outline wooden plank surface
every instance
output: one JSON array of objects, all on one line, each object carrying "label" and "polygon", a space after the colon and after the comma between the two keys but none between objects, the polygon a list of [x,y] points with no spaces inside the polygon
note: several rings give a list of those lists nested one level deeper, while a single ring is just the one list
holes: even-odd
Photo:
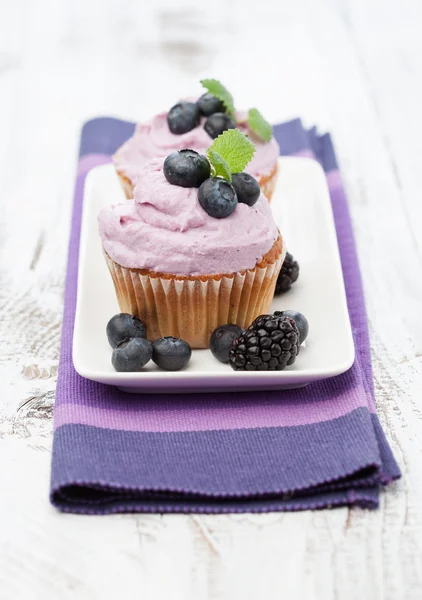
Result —
[{"label": "wooden plank surface", "polygon": [[[422,598],[422,321],[420,314],[422,295],[422,204],[421,200],[422,6],[420,0],[260,0],[215,0],[211,3],[163,0],[139,1],[18,0],[0,3],[0,504],[0,599],[67,598],[89,599],[123,597],[188,599],[279,598],[316,600],[347,599],[395,600]],[[214,75],[228,84],[240,105],[257,105],[272,121],[302,116],[305,123],[333,133],[350,200],[368,307],[379,415],[405,477],[382,494],[380,511],[342,509],[312,513],[226,516],[117,516],[97,518],[58,514],[48,503],[52,416],[59,349],[64,277],[77,149],[81,123],[94,115],[112,115],[139,120],[169,105],[187,92],[198,93],[197,79]]]}]

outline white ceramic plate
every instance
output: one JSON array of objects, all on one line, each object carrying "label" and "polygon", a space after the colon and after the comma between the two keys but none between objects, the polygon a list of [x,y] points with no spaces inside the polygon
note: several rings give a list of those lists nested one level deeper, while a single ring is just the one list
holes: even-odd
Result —
[{"label": "white ceramic plate", "polygon": [[104,260],[97,228],[97,215],[102,206],[126,200],[112,165],[108,164],[95,168],[88,174],[85,187],[80,250],[77,305],[73,344],[73,360],[76,371],[83,377],[134,392],[168,392],[197,391],[204,392],[228,390],[277,389],[299,387],[312,382],[340,374],[350,368],[354,360],[354,349],[330,199],[324,173],[316,162],[305,158],[281,157],[279,161],[279,178],[271,204],[276,221],[289,248],[300,263],[300,277],[290,292],[274,298],[272,310],[295,309],[306,315],[310,324],[309,337],[302,347],[295,364],[279,372],[237,372],[216,360],[209,350],[194,350],[188,368],[178,372],[167,372],[160,370],[151,362],[142,373],[117,373],[111,365],[111,350],[105,334],[107,321],[119,310],[111,278]]}]

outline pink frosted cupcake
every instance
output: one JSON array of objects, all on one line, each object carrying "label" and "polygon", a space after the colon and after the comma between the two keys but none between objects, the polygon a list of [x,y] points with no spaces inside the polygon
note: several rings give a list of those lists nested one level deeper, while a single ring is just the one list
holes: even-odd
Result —
[{"label": "pink frosted cupcake", "polygon": [[160,113],[147,122],[137,124],[135,131],[131,138],[118,149],[113,158],[116,169],[128,199],[133,198],[133,190],[138,180],[142,166],[152,158],[166,156],[173,151],[188,148],[204,153],[214,138],[226,130],[235,127],[252,138],[255,145],[255,155],[246,170],[257,179],[265,196],[271,200],[277,177],[277,161],[279,154],[279,146],[272,134],[272,129],[255,108],[246,113],[234,110],[232,97],[223,86],[214,80],[203,80],[203,85],[217,94],[206,93],[196,102],[184,101],[177,104],[167,113]]},{"label": "pink frosted cupcake", "polygon": [[153,339],[164,336],[182,337],[194,348],[208,348],[211,332],[219,325],[233,323],[245,328],[259,315],[267,312],[273,297],[276,282],[285,254],[284,244],[274,220],[267,198],[260,192],[252,206],[236,201],[223,216],[213,213],[213,207],[206,204],[207,198],[212,204],[213,196],[206,196],[209,186],[229,194],[232,186],[220,177],[209,177],[209,166],[205,181],[196,187],[183,187],[183,183],[171,184],[164,166],[165,158],[151,159],[138,168],[133,200],[104,208],[99,215],[99,230],[107,263],[112,277],[121,311],[136,315],[146,323],[148,338]]}]

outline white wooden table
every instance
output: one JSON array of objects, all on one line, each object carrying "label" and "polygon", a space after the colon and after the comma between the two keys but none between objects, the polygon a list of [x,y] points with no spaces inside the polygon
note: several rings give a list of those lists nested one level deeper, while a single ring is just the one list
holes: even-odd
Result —
[{"label": "white wooden table", "polygon": [[[214,0],[210,3],[178,1],[92,0],[0,0],[0,461],[0,599],[101,599],[105,598],[240,599],[414,599],[422,597],[422,280],[421,115],[422,97],[422,3],[418,0]],[[95,115],[113,115],[140,120],[189,92],[197,93],[196,81],[203,76],[217,76],[231,88],[239,105],[257,105],[273,122],[301,115],[307,125],[315,124],[333,133],[350,200],[368,306],[379,416],[405,477],[382,494],[379,511],[347,510],[242,516],[159,516],[129,515],[98,518],[58,514],[48,503],[53,403],[58,360],[67,245],[79,133],[82,122]]]}]

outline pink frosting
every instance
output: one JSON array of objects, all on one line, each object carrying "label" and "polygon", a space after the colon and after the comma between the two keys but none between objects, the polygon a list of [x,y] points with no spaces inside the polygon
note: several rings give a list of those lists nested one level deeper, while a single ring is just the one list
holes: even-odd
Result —
[{"label": "pink frosting", "polygon": [[[153,157],[165,157],[173,151],[188,148],[204,153],[213,141],[203,128],[204,118],[201,125],[185,134],[177,135],[170,132],[167,123],[167,113],[160,113],[147,122],[138,124],[132,137],[119,149],[114,157],[116,168],[134,184],[138,182],[140,167]],[[245,169],[256,177],[268,175],[273,170],[279,154],[279,146],[274,137],[267,144],[253,138],[256,149],[254,157]],[[244,132],[248,132],[247,126],[240,124],[239,129]],[[242,112],[237,115],[243,117]]]},{"label": "pink frosting", "polygon": [[163,174],[163,158],[155,158],[145,164],[139,172],[140,178],[134,192],[134,200],[103,208],[99,215],[99,230],[105,251],[116,262],[124,267],[145,269],[177,275],[206,275],[220,273],[232,273],[251,268],[269,251],[278,236],[278,229],[273,219],[271,209],[266,197],[262,194],[253,208],[239,203],[232,215],[224,219],[216,219],[208,215],[198,203],[198,188],[185,188],[169,184]]}]

